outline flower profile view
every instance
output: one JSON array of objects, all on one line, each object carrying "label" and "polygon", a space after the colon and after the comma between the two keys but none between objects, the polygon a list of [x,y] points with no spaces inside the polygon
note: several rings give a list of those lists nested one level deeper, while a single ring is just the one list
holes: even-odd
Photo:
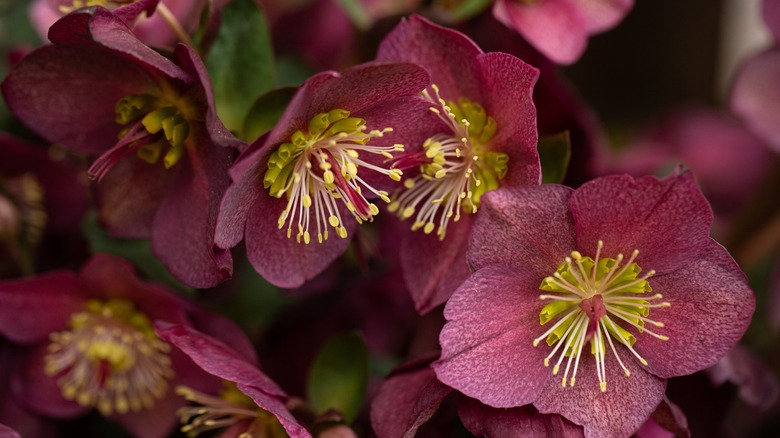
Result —
[{"label": "flower profile view", "polygon": [[62,419],[78,417],[93,409],[121,424],[136,436],[165,436],[176,422],[176,410],[185,403],[173,392],[176,385],[187,385],[202,391],[219,389],[219,381],[205,373],[184,355],[174,349],[155,334],[153,322],[160,320],[187,326],[201,323],[205,327],[220,327],[211,333],[226,339],[235,338],[238,328],[191,305],[163,287],[138,279],[129,262],[100,253],[86,263],[80,272],[58,271],[19,280],[0,281],[0,333],[16,346],[9,365],[13,394],[19,405],[43,417]]},{"label": "flower profile view", "polygon": [[153,251],[179,280],[193,287],[210,287],[230,277],[232,270],[231,254],[213,246],[214,225],[220,199],[228,184],[227,169],[237,148],[244,145],[229,133],[216,116],[210,82],[204,66],[192,49],[180,44],[174,53],[175,64],[143,44],[132,35],[123,21],[103,7],[80,9],[58,21],[48,33],[54,45],[41,47],[23,58],[2,83],[3,95],[12,113],[25,124],[46,139],[76,151],[98,156],[89,169],[88,175],[97,182],[99,218],[113,236],[125,238],[151,238]]},{"label": "flower profile view", "polygon": [[296,287],[323,270],[344,251],[358,223],[373,220],[380,210],[373,200],[390,201],[388,190],[401,179],[402,171],[391,167],[389,160],[405,149],[425,126],[427,104],[418,94],[428,86],[428,76],[422,68],[411,64],[372,63],[354,67],[343,72],[323,72],[307,80],[297,92],[274,129],[245,150],[230,171],[233,182],[223,199],[217,224],[216,243],[223,248],[232,248],[245,237],[249,260],[260,274],[270,282],[281,287]]},{"label": "flower profile view", "polygon": [[708,236],[713,216],[690,171],[665,178],[614,176],[593,180],[575,190],[550,184],[521,191],[500,189],[483,197],[483,213],[476,220],[467,258],[476,272],[454,294],[445,308],[446,324],[440,336],[442,356],[433,366],[440,381],[492,407],[512,407],[531,404],[543,414],[556,413],[583,427],[587,437],[628,436],[637,430],[661,402],[668,378],[689,374],[715,364],[743,335],[754,309],[754,297],[741,271],[726,250]]},{"label": "flower profile view", "polygon": [[524,187],[540,184],[540,169],[537,151],[536,111],[531,98],[538,71],[517,58],[503,53],[485,53],[463,34],[433,24],[419,16],[413,16],[398,25],[382,42],[376,59],[384,61],[414,62],[426,68],[431,75],[432,85],[422,93],[435,120],[419,148],[396,156],[393,167],[404,171],[403,187],[391,194],[390,210],[409,222],[412,232],[403,236],[401,255],[407,282],[419,311],[426,312],[444,302],[468,274],[465,257],[469,231],[483,194],[502,186]]}]

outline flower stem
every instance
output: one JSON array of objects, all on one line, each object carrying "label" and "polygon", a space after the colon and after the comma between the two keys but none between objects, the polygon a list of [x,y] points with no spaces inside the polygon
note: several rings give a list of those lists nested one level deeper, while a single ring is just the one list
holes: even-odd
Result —
[{"label": "flower stem", "polygon": [[157,12],[183,44],[194,47],[191,39],[176,17],[164,3],[159,2],[157,8]]}]

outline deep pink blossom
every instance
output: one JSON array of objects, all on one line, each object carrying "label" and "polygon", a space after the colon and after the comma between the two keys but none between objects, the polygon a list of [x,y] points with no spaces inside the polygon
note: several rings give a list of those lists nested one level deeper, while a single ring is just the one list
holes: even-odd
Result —
[{"label": "deep pink blossom", "polygon": [[249,260],[258,272],[271,283],[283,287],[297,287],[323,270],[345,250],[358,223],[371,220],[380,210],[371,200],[379,198],[389,202],[388,192],[403,172],[389,167],[388,158],[414,144],[418,133],[426,126],[427,104],[417,95],[429,84],[428,76],[422,68],[409,64],[368,63],[340,72],[323,72],[308,79],[297,92],[274,129],[245,150],[229,172],[233,182],[222,201],[216,233],[216,243],[222,248],[231,248],[245,238]]},{"label": "deep pink blossom", "polygon": [[709,237],[712,214],[690,171],[666,178],[614,176],[596,179],[575,190],[551,184],[522,190],[498,190],[486,195],[483,212],[476,222],[467,257],[475,273],[455,293],[444,310],[447,323],[441,333],[442,357],[433,366],[440,381],[492,407],[514,407],[532,403],[541,413],[556,413],[583,427],[587,437],[627,436],[639,429],[662,399],[668,377],[686,375],[712,365],[735,345],[746,329],[754,308],[754,297],[742,272],[725,249]]},{"label": "deep pink blossom", "polygon": [[519,33],[532,45],[551,60],[559,64],[570,64],[578,60],[585,49],[590,35],[603,32],[618,24],[634,5],[632,0],[497,0],[493,7],[493,15],[505,25]]},{"label": "deep pink blossom", "polygon": [[185,326],[195,325],[240,348],[237,328],[231,323],[194,306],[161,286],[139,280],[128,262],[108,255],[95,255],[78,273],[59,271],[19,280],[0,281],[0,333],[17,347],[8,368],[14,398],[21,407],[42,416],[54,418],[71,418],[82,415],[94,408],[123,426],[134,435],[150,437],[166,436],[176,422],[176,411],[184,402],[173,390],[176,385],[183,384],[202,391],[215,391],[220,382],[206,374],[187,357],[154,335],[153,321],[161,320]]},{"label": "deep pink blossom", "polygon": [[383,41],[377,56],[378,60],[414,62],[428,69],[433,84],[424,94],[431,111],[437,117],[421,139],[423,147],[399,157],[394,164],[406,172],[404,189],[394,193],[390,209],[408,222],[412,229],[402,236],[401,259],[405,277],[418,311],[427,312],[444,302],[468,275],[465,254],[470,231],[482,194],[501,186],[524,187],[540,183],[540,168],[537,150],[536,111],[530,96],[539,71],[516,58],[505,53],[485,53],[463,34],[434,24],[416,15],[401,22]]},{"label": "deep pink blossom", "polygon": [[153,251],[177,278],[193,287],[210,287],[230,277],[232,270],[231,253],[213,247],[213,234],[219,202],[228,184],[227,170],[236,149],[244,145],[229,133],[216,116],[210,82],[204,66],[192,49],[180,44],[174,52],[175,64],[140,42],[120,19],[104,8],[81,9],[61,19],[49,30],[53,45],[40,48],[21,59],[1,85],[3,94],[10,109],[22,122],[51,142],[61,143],[72,150],[100,155],[90,169],[90,175],[98,181],[100,219],[114,237],[151,238]]}]

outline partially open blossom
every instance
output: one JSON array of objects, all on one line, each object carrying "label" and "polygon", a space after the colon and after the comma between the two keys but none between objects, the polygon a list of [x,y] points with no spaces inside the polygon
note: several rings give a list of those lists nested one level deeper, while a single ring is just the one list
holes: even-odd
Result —
[{"label": "partially open blossom", "polygon": [[176,411],[184,402],[172,391],[178,384],[186,385],[201,391],[212,391],[219,387],[219,381],[204,373],[184,355],[173,349],[154,333],[153,321],[162,320],[187,326],[195,324],[229,341],[236,337],[237,330],[232,324],[195,307],[159,285],[144,282],[137,278],[129,262],[107,255],[95,255],[79,273],[59,271],[19,280],[0,281],[0,333],[17,347],[9,369],[15,399],[23,407],[42,416],[57,418],[73,418],[94,409],[123,425],[126,429],[139,436],[164,436],[176,422]]},{"label": "partially open blossom", "polygon": [[257,359],[251,351],[241,353],[212,337],[186,326],[161,323],[157,327],[157,332],[161,338],[169,342],[186,354],[205,371],[223,380],[224,384],[222,391],[202,392],[186,386],[176,387],[177,393],[196,405],[179,409],[179,414],[182,424],[181,430],[193,438],[203,432],[217,430],[220,437],[251,437],[282,438],[286,437],[299,438],[311,437],[310,433],[295,419],[286,406],[288,395],[257,367]]},{"label": "partially open blossom", "polygon": [[89,175],[98,182],[100,219],[113,236],[133,238],[151,238],[153,251],[179,280],[195,287],[210,287],[228,278],[233,270],[230,252],[220,250],[213,245],[214,225],[220,199],[228,184],[227,169],[237,148],[244,145],[229,133],[216,116],[210,82],[204,66],[192,49],[180,44],[174,53],[175,64],[137,40],[122,21],[105,8],[86,8],[70,14],[51,27],[50,38],[54,44],[37,49],[18,62],[2,84],[3,94],[13,114],[44,138],[76,151],[99,155],[90,168]]},{"label": "partially open blossom", "polygon": [[404,171],[404,187],[391,195],[390,211],[409,221],[411,232],[404,234],[401,252],[403,269],[418,310],[424,313],[444,302],[468,274],[465,255],[470,227],[484,194],[501,186],[524,187],[540,183],[540,171],[537,147],[536,114],[530,94],[539,72],[515,57],[502,53],[484,53],[463,34],[435,25],[420,17],[414,16],[400,24],[384,39],[377,56],[378,60],[414,62],[430,71],[432,85],[423,92],[429,110],[436,118],[420,148],[398,156],[393,167]]},{"label": "partially open blossom", "polygon": [[496,0],[493,7],[493,15],[505,25],[519,33],[532,45],[551,60],[559,64],[570,64],[578,60],[587,46],[587,40],[590,35],[603,32],[618,24],[633,6],[633,0]]},{"label": "partially open blossom", "polygon": [[244,152],[229,172],[233,181],[222,202],[217,225],[216,242],[221,248],[231,248],[245,238],[249,260],[258,272],[271,283],[284,287],[296,287],[323,270],[345,250],[354,229],[359,223],[372,220],[380,209],[372,200],[390,201],[388,188],[401,179],[402,170],[392,168],[390,161],[426,124],[425,101],[416,95],[428,85],[428,76],[422,68],[409,64],[369,63],[341,72],[323,72],[308,79],[297,92],[274,129]]},{"label": "partially open blossom", "polygon": [[754,297],[741,271],[725,249],[709,237],[712,214],[690,171],[666,178],[615,176],[596,179],[575,190],[550,184],[521,191],[504,189],[484,195],[483,212],[474,227],[468,257],[475,273],[454,294],[445,307],[446,324],[441,334],[442,356],[433,366],[440,381],[492,407],[513,407],[532,403],[541,413],[556,413],[583,427],[588,437],[627,436],[640,428],[662,399],[668,377],[690,374],[714,364],[738,341],[748,326],[754,307]]}]

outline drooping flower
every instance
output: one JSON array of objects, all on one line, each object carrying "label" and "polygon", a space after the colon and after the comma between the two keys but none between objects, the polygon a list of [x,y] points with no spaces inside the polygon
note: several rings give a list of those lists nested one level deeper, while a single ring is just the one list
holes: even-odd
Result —
[{"label": "drooping flower", "polygon": [[618,24],[634,5],[632,0],[497,0],[493,7],[493,14],[497,20],[519,33],[532,45],[544,55],[554,62],[567,65],[576,62],[586,49],[588,36],[606,31]]},{"label": "drooping flower", "polygon": [[468,275],[465,254],[470,229],[482,195],[501,186],[524,187],[540,183],[540,169],[537,150],[536,112],[530,95],[539,72],[515,57],[501,53],[484,53],[463,34],[433,24],[416,15],[397,26],[382,42],[377,56],[378,60],[413,62],[423,66],[430,72],[433,85],[422,93],[436,119],[420,148],[395,158],[394,167],[405,171],[404,188],[394,193],[389,209],[410,222],[412,232],[403,236],[401,255],[405,277],[419,312],[426,312],[444,302],[452,292]]},{"label": "drooping flower", "polygon": [[499,190],[485,196],[483,212],[476,222],[467,257],[476,272],[455,293],[445,307],[446,324],[441,334],[442,356],[433,366],[440,381],[492,407],[513,407],[532,403],[541,413],[557,413],[584,427],[586,437],[627,436],[637,430],[661,401],[668,377],[686,375],[710,366],[734,346],[746,329],[754,308],[754,297],[741,271],[726,250],[709,237],[712,214],[690,171],[666,178],[617,176],[596,179],[574,190],[562,186],[546,185],[521,191]]},{"label": "drooping flower", "polygon": [[100,155],[90,168],[89,175],[98,181],[100,219],[113,236],[133,238],[151,238],[153,251],[177,278],[193,287],[210,287],[228,278],[233,270],[230,253],[213,246],[214,225],[220,199],[228,184],[227,169],[237,148],[244,145],[229,133],[216,116],[210,82],[205,68],[191,48],[179,45],[174,53],[175,64],[141,43],[121,20],[105,9],[97,7],[71,13],[51,27],[50,37],[54,45],[40,48],[21,59],[1,85],[3,94],[12,113],[42,137],[76,151]]},{"label": "drooping flower", "polygon": [[238,329],[228,322],[195,307],[161,286],[139,280],[128,262],[108,255],[95,255],[79,273],[59,271],[25,279],[0,282],[0,333],[18,347],[9,368],[16,403],[31,411],[51,418],[73,418],[94,409],[123,425],[126,429],[139,436],[164,436],[176,422],[176,411],[183,403],[172,389],[181,383],[201,391],[212,391],[219,387],[219,381],[204,373],[184,355],[173,349],[154,333],[153,321],[161,320],[188,326],[195,325],[236,345]]},{"label": "drooping flower", "polygon": [[205,371],[223,380],[225,388],[218,394],[198,391],[186,386],[177,387],[176,392],[196,405],[179,409],[179,414],[182,424],[181,431],[192,437],[206,431],[219,430],[221,436],[260,436],[270,438],[281,438],[289,436],[293,438],[311,437],[310,433],[295,419],[286,406],[288,397],[281,388],[259,369],[253,353],[249,356],[240,353],[216,339],[189,327],[160,322],[156,328],[159,336],[179,349]]},{"label": "drooping flower", "polygon": [[369,63],[340,72],[323,72],[307,80],[297,92],[274,129],[247,149],[229,171],[233,182],[222,201],[217,224],[216,243],[222,248],[231,248],[245,238],[249,260],[258,272],[271,283],[283,287],[296,287],[323,270],[344,251],[355,228],[359,223],[372,220],[380,208],[370,200],[378,198],[389,203],[389,187],[401,178],[402,172],[387,163],[427,126],[425,102],[416,95],[429,84],[427,74],[419,67],[409,64]]}]

